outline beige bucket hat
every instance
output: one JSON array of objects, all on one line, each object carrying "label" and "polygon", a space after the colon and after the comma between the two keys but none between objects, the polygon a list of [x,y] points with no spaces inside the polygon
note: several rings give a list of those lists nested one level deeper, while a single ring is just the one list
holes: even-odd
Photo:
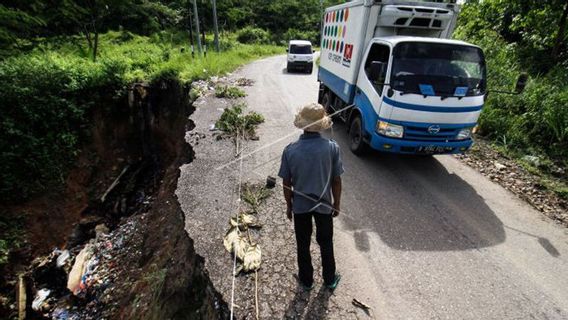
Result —
[{"label": "beige bucket hat", "polygon": [[332,120],[327,114],[323,106],[316,103],[312,103],[305,106],[301,107],[298,111],[295,116],[294,125],[298,128],[302,129],[306,131],[315,132],[319,132],[330,128],[333,124]]}]

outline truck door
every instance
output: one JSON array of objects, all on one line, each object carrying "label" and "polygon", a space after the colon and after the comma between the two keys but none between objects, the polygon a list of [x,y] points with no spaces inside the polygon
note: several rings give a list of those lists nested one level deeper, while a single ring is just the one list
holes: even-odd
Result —
[{"label": "truck door", "polygon": [[370,44],[360,69],[358,77],[358,88],[356,92],[355,101],[363,116],[365,130],[369,133],[373,132],[379,116],[384,119],[388,119],[388,116],[381,108],[383,97],[388,88],[384,84],[388,82],[390,71],[392,49],[389,44],[380,42],[374,42]]}]

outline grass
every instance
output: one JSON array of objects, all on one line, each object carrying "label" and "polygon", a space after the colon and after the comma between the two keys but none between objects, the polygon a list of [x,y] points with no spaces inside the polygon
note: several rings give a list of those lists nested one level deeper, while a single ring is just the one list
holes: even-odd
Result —
[{"label": "grass", "polygon": [[241,97],[245,97],[246,93],[241,89],[237,87],[225,85],[217,85],[215,89],[215,96],[218,98],[222,98],[235,99]]},{"label": "grass", "polygon": [[151,306],[149,312],[149,319],[161,319],[160,315],[161,307],[160,299],[162,294],[167,274],[167,269],[165,268],[159,269],[154,263],[151,267],[152,271],[151,271],[143,278],[146,282],[150,289],[151,295]]},{"label": "grass", "polygon": [[[206,79],[211,76],[225,74],[234,70],[242,65],[259,58],[282,53],[282,47],[273,45],[255,44],[242,44],[235,41],[233,34],[222,40],[221,46],[226,49],[219,53],[210,51],[205,58],[196,54],[193,58],[182,32],[165,32],[147,37],[135,35],[121,31],[111,31],[100,36],[100,47],[97,62],[93,62],[84,45],[81,37],[69,37],[69,41],[56,46],[48,42],[38,46],[35,50],[12,58],[17,59],[45,59],[58,60],[62,65],[66,60],[83,67],[96,69],[113,62],[123,66],[117,72],[124,72],[124,80],[128,83],[138,81],[150,81],[168,71],[175,71],[182,82],[190,82],[201,79]],[[74,68],[70,67],[67,71],[72,72]]]}]

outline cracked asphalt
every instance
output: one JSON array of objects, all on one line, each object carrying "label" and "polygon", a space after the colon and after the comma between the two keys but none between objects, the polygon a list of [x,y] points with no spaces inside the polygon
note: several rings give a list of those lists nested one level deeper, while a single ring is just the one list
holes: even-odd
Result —
[{"label": "cracked asphalt", "polygon": [[[291,224],[284,217],[284,204],[280,188],[276,188],[258,215],[264,227],[254,236],[262,248],[263,264],[259,274],[259,291],[260,319],[568,319],[568,229],[555,223],[509,192],[451,156],[422,158],[373,153],[358,158],[349,152],[344,124],[336,123],[332,131],[326,134],[340,143],[344,164],[342,214],[335,221],[335,248],[338,267],[343,276],[340,286],[333,294],[321,287],[321,278],[312,293],[298,291],[296,283],[295,243]],[[195,151],[195,161],[182,167],[176,194],[186,215],[186,230],[194,241],[196,250],[204,259],[214,285],[230,304],[232,281],[232,259],[223,247],[222,238],[238,205],[239,161],[219,170],[215,169],[234,160],[235,147],[230,140],[217,140],[209,128],[232,101],[215,98],[209,94],[198,100],[192,118],[197,126],[185,136]],[[252,87],[245,87],[249,109],[262,113],[267,120],[258,129],[260,140],[246,142],[241,181],[262,183],[268,175],[276,176],[282,149],[302,133],[291,125],[296,107],[317,100],[317,68],[312,75],[286,73],[284,55],[256,61],[242,68],[229,78],[245,77],[256,81]],[[254,275],[236,277],[234,302],[236,318],[254,319]],[[366,313],[350,304],[353,297],[369,305],[373,311]],[[316,244],[312,248],[315,266],[319,264],[318,248]]]}]

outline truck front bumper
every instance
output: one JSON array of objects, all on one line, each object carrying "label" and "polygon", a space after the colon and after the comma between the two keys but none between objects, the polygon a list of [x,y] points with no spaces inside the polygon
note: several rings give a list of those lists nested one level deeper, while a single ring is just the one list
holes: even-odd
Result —
[{"label": "truck front bumper", "polygon": [[454,154],[466,152],[473,145],[473,140],[469,139],[461,141],[440,142],[408,140],[402,139],[390,138],[380,135],[377,133],[373,133],[368,142],[372,148],[380,151],[404,154]]}]

